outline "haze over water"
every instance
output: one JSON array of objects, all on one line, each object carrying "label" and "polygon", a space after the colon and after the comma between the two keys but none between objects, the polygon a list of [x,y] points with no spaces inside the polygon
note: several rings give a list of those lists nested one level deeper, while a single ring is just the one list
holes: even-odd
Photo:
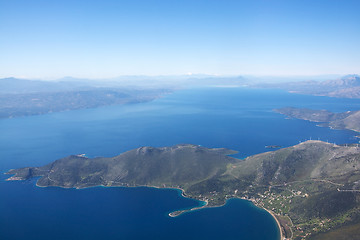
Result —
[{"label": "haze over water", "polygon": [[[169,146],[180,143],[189,143],[202,145],[206,147],[223,147],[240,151],[236,156],[241,158],[266,151],[265,145],[273,145],[290,146],[310,138],[339,143],[353,143],[358,141],[353,132],[318,127],[313,123],[300,120],[287,119],[271,109],[289,106],[331,110],[337,112],[360,109],[360,100],[308,96],[291,94],[282,91],[235,88],[205,88],[183,90],[146,103],[56,113],[38,116],[0,120],[0,172],[5,172],[10,169],[28,166],[40,166],[69,155],[85,153],[88,157],[103,156],[113,156],[140,146]],[[224,207],[206,209],[189,213],[176,218],[168,218],[168,213],[175,210],[197,206],[199,202],[181,197],[178,191],[143,188],[108,188],[100,187],[80,190],[55,188],[35,188],[35,181],[13,182],[4,182],[8,175],[1,175],[0,188],[0,239],[133,239],[262,239],[273,240],[278,239],[279,235],[276,223],[268,213],[243,200],[231,200]]]}]

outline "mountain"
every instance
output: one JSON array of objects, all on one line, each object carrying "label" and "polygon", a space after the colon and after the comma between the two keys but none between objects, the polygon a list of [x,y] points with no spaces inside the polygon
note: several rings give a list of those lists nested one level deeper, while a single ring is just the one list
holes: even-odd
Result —
[{"label": "mountain", "polygon": [[335,80],[330,80],[322,82],[320,82],[321,85],[329,87],[336,87],[334,88],[342,87],[346,88],[351,87],[360,87],[360,76],[355,74],[353,75],[347,75],[339,79]]},{"label": "mountain", "polygon": [[244,193],[259,205],[272,210],[284,217],[286,237],[293,235],[293,239],[312,239],[317,235],[316,239],[331,239],[324,237],[320,237],[320,233],[343,230],[349,226],[354,226],[360,223],[359,181],[360,177],[360,149],[358,145],[346,146],[340,146],[319,141],[308,141],[291,147],[248,157],[242,162],[235,164],[230,172],[238,179],[247,179],[251,181],[252,187],[246,189]]},{"label": "mountain", "polygon": [[186,188],[201,181],[221,175],[226,172],[228,164],[234,163],[239,160],[226,156],[237,152],[221,148],[217,149],[211,149],[189,144],[180,144],[170,147],[157,148],[151,147],[143,147],[129,151],[112,158],[101,158],[89,159],[83,156],[74,155],[56,161],[43,167],[35,168],[25,168],[18,170],[13,170],[8,173],[13,174],[17,174],[9,180],[22,180],[37,176],[42,176],[37,183],[38,186],[54,186],[78,188],[90,187],[99,185],[108,186],[150,186]]},{"label": "mountain", "polygon": [[88,79],[68,77],[63,78],[51,81],[39,80],[35,80],[12,78],[6,78],[0,79],[0,94],[23,94],[32,93],[55,92],[80,91],[91,90],[95,90],[100,88],[113,89],[148,89],[167,88],[174,87],[174,85],[162,85],[162,82],[157,82],[145,77],[127,77],[111,79]]},{"label": "mountain", "polygon": [[212,75],[192,74],[190,75],[166,76],[123,76],[112,78],[97,79],[75,78],[70,76],[51,81],[22,79],[14,78],[6,78],[0,79],[0,94],[9,94],[26,93],[45,92],[77,91],[98,88],[113,88],[158,89],[158,88],[175,89],[192,86],[241,86],[250,84],[250,82],[241,76],[218,76]]},{"label": "mountain", "polygon": [[77,79],[68,77],[59,81],[51,81],[29,80],[10,78],[0,79],[0,118],[8,118],[35,115],[71,110],[98,107],[109,105],[134,103],[150,101],[172,91],[172,89],[148,87],[131,87],[117,86],[111,82],[91,81],[84,79]]},{"label": "mountain", "polygon": [[299,108],[288,107],[284,108],[276,109],[274,111],[292,118],[307,120],[313,122],[321,122],[320,126],[324,126],[329,127],[335,129],[346,129],[358,132],[360,132],[360,111],[349,111],[341,113],[333,113],[326,110],[314,110],[303,108]]},{"label": "mountain", "polygon": [[325,96],[343,98],[360,98],[360,75],[348,75],[341,78],[335,80],[319,81],[306,81],[292,82],[276,84],[258,84],[257,87],[274,88],[278,88],[286,90],[293,93],[305,94],[321,96]]},{"label": "mountain", "polygon": [[78,90],[88,88],[90,87],[88,85],[72,82],[67,83],[63,82],[44,81],[38,80],[30,80],[14,78],[4,78],[0,80],[0,94],[23,94],[27,93],[50,92],[58,92],[65,91]]},{"label": "mountain", "polygon": [[144,102],[154,100],[162,95],[170,92],[170,90],[164,89],[146,89],[142,90],[130,89],[113,89],[100,88],[94,89],[72,91],[50,92],[27,93],[21,94],[0,94],[0,118],[9,118],[44,114],[48,113],[80,109],[100,107],[103,106],[119,104],[126,104]]},{"label": "mountain", "polygon": [[328,93],[323,93],[323,96],[337,97],[344,98],[360,98],[360,76],[358,75],[348,75],[344,77],[336,80],[330,80],[323,82],[320,83],[320,88],[324,87],[327,92]]},{"label": "mountain", "polygon": [[[233,158],[227,155],[237,153],[231,150],[220,148],[207,148],[196,145],[186,144],[181,144],[170,147],[157,148],[153,147],[143,147],[132,150],[111,158],[100,158],[89,159],[82,155],[75,155],[60,159],[42,167],[32,167],[10,170],[7,174],[14,174],[7,180],[24,180],[34,177],[40,177],[36,184],[43,187],[54,186],[69,188],[81,188],[95,186],[146,186],[174,188],[181,188],[186,196],[207,202],[207,206],[218,206],[224,204],[227,199],[235,197],[251,200],[256,205],[272,211],[280,224],[282,233],[284,237],[295,239],[331,239],[328,234],[338,233],[360,225],[360,149],[358,145],[349,145],[343,146],[317,141],[309,141],[290,147],[250,156],[243,160]],[[170,216],[176,216],[188,210],[174,211]],[[356,236],[360,231],[353,231],[351,236]]]},{"label": "mountain", "polygon": [[87,79],[67,77],[53,81],[30,80],[14,78],[6,78],[0,79],[0,118],[9,118],[36,115],[62,111],[99,107],[109,105],[135,103],[149,101],[181,88],[192,86],[239,86],[246,85],[247,81],[242,76],[228,77],[222,77],[210,75],[196,75],[166,76],[122,76],[117,78],[107,79]]}]

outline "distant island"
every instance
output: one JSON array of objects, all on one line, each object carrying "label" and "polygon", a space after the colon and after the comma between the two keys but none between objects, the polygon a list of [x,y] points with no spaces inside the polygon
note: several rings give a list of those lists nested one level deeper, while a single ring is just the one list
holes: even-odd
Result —
[{"label": "distant island", "polygon": [[341,113],[336,113],[330,112],[326,110],[315,110],[303,108],[286,107],[286,108],[275,109],[274,111],[292,118],[307,120],[313,122],[319,122],[321,126],[329,127],[333,129],[346,129],[358,132],[360,132],[360,111],[349,111]]},{"label": "distant island", "polygon": [[[42,167],[29,167],[11,170],[6,174],[14,174],[7,180],[25,180],[34,177],[41,177],[37,182],[37,186],[44,187],[54,186],[68,188],[83,188],[95,186],[123,186],[127,187],[144,186],[162,188],[176,188],[182,190],[184,196],[205,202],[204,207],[221,206],[230,198],[238,198],[250,200],[257,206],[267,209],[276,219],[280,227],[283,238],[294,239],[337,239],[333,237],[343,232],[357,239],[360,235],[360,149],[358,145],[341,146],[319,141],[308,141],[294,146],[251,156],[243,160],[238,159],[228,156],[237,152],[222,148],[207,148],[190,144],[181,144],[170,147],[157,148],[153,147],[143,147],[126,152],[114,157],[108,158],[99,157],[93,159],[87,158],[83,155],[75,155],[60,159]],[[170,216],[176,216],[190,210],[174,211]]]}]

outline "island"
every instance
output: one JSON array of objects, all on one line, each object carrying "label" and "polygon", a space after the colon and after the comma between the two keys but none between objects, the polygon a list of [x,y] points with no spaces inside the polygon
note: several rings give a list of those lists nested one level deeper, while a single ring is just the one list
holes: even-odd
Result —
[{"label": "island", "polygon": [[[99,157],[90,159],[83,155],[74,155],[60,159],[41,167],[28,167],[10,170],[6,173],[14,175],[7,180],[25,180],[34,177],[40,177],[37,181],[37,186],[44,187],[83,188],[97,186],[113,187],[118,186],[130,187],[143,186],[162,188],[176,188],[182,190],[183,196],[203,201],[204,205],[194,209],[221,206],[226,203],[227,199],[234,198],[239,198],[251,201],[257,206],[265,209],[275,218],[281,231],[281,239],[335,239],[343,233],[357,240],[360,235],[360,149],[358,145],[337,145],[319,141],[307,141],[297,145],[251,156],[244,159],[238,159],[231,157],[236,151],[223,148],[210,148],[189,144],[181,144],[170,147],[140,147],[110,158]],[[170,216],[175,217],[183,213],[195,209],[170,212]]]},{"label": "island", "polygon": [[274,111],[292,118],[307,120],[313,122],[320,122],[319,126],[329,127],[333,129],[339,129],[343,130],[345,129],[360,132],[360,111],[350,111],[339,113],[335,113],[325,110],[315,110],[304,108],[284,107],[286,108],[275,109]]}]

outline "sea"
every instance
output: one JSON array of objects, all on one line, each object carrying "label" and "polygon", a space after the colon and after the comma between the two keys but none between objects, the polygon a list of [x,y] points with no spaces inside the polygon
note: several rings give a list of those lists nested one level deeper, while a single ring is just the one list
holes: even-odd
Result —
[{"label": "sea", "polygon": [[[317,139],[338,144],[349,143],[358,143],[357,133],[350,131],[325,128],[304,120],[290,119],[273,111],[273,109],[288,106],[330,110],[336,112],[360,109],[360,100],[301,95],[273,89],[262,89],[205,87],[179,90],[150,102],[53,113],[42,115],[9,119],[0,119],[0,172],[5,173],[10,169],[31,166],[41,166],[72,154],[85,154],[89,157],[105,156],[110,157],[141,146],[163,147],[181,143],[188,143],[211,147],[223,147],[239,151],[234,156],[241,159],[247,156],[273,150],[264,147],[268,145],[278,145],[286,147],[311,139]],[[4,181],[9,175],[0,174],[0,240],[83,240],[104,239],[108,240],[137,239],[196,239],[278,240],[280,235],[276,223],[270,214],[245,200],[231,199],[222,207],[210,208],[189,212],[174,218],[167,216],[172,211],[200,206],[202,202],[182,197],[179,190],[138,187],[134,188],[116,187],[96,187],[78,190],[53,187],[41,188],[35,186],[36,179],[24,181]]]}]

